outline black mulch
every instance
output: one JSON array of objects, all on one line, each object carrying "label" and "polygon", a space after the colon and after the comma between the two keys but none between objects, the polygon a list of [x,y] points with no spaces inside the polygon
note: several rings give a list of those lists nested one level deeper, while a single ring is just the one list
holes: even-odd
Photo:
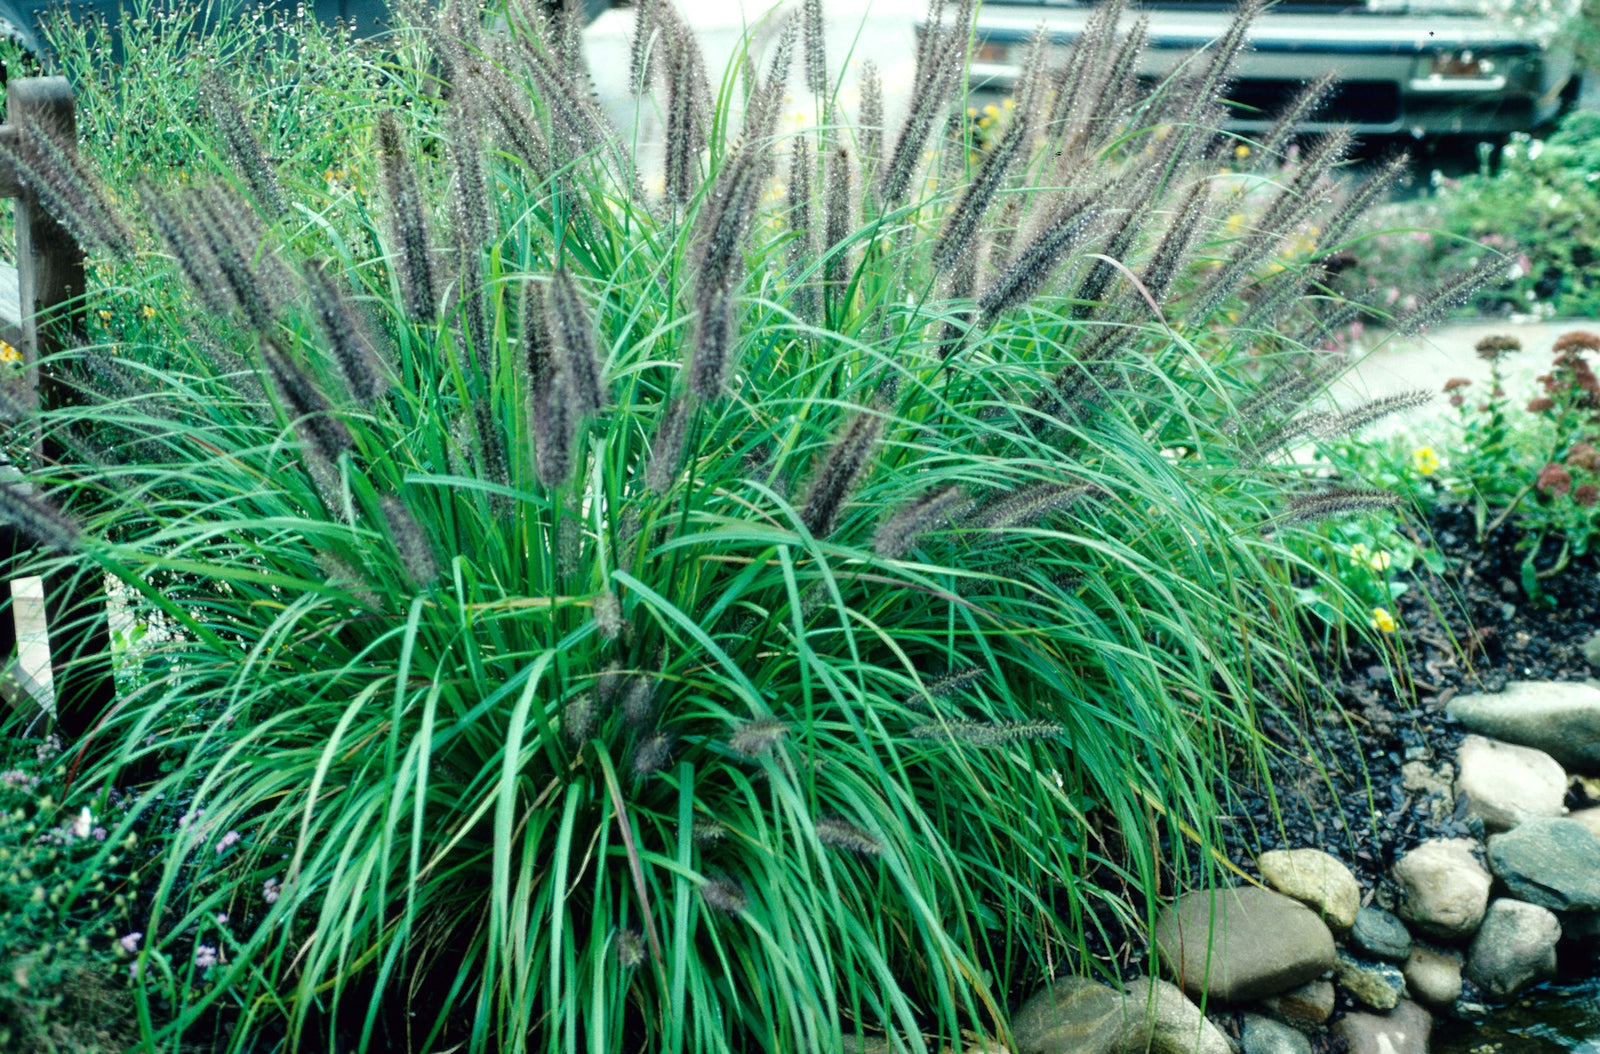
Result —
[{"label": "black mulch", "polygon": [[[1581,647],[1600,627],[1600,563],[1592,555],[1574,560],[1563,574],[1544,583],[1549,603],[1531,602],[1520,584],[1520,537],[1504,526],[1479,545],[1470,510],[1444,506],[1415,537],[1422,545],[1437,546],[1446,559],[1447,575],[1435,576],[1418,562],[1409,588],[1393,605],[1402,628],[1387,640],[1401,661],[1386,666],[1383,656],[1357,637],[1312,644],[1320,682],[1318,696],[1265,717],[1261,727],[1276,748],[1269,755],[1270,791],[1259,779],[1216,791],[1231,794],[1233,804],[1224,833],[1226,857],[1245,873],[1259,877],[1253,862],[1258,852],[1278,848],[1324,848],[1348,863],[1365,890],[1376,890],[1398,856],[1424,840],[1472,834],[1451,801],[1403,788],[1402,766],[1414,760],[1433,768],[1452,758],[1464,732],[1442,709],[1456,694],[1496,690],[1511,680],[1581,680],[1600,675],[1584,658]],[[1093,943],[1103,965],[1127,978],[1145,967],[1142,939],[1105,915],[1106,935]],[[1204,880],[1191,845],[1165,887],[1193,886]],[[1553,546],[1540,557],[1545,565],[1554,558]],[[1162,847],[1170,862],[1175,855],[1169,842]],[[1122,892],[1142,908],[1133,889]]]}]

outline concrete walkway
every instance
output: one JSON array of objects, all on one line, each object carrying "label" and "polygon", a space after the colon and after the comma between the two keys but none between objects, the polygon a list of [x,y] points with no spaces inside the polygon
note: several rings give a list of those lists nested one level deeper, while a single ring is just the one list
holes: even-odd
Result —
[{"label": "concrete walkway", "polygon": [[1366,341],[1370,349],[1359,357],[1353,369],[1333,387],[1333,394],[1341,405],[1417,389],[1429,390],[1438,396],[1430,404],[1369,427],[1361,436],[1367,440],[1405,433],[1425,442],[1432,423],[1445,419],[1454,420],[1455,412],[1441,392],[1446,380],[1459,377],[1471,380],[1480,393],[1490,378],[1490,364],[1477,356],[1474,345],[1485,336],[1507,334],[1520,340],[1523,351],[1506,355],[1501,364],[1509,397],[1523,401],[1539,394],[1535,378],[1548,371],[1553,361],[1552,344],[1561,335],[1574,330],[1600,331],[1600,321],[1588,319],[1556,319],[1535,321],[1474,320],[1441,325],[1417,337],[1395,338],[1377,334]]}]

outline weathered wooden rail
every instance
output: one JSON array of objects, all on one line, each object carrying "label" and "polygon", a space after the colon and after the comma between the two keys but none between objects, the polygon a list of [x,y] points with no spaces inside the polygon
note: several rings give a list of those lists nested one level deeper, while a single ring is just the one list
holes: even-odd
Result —
[{"label": "weathered wooden rail", "polygon": [[[68,395],[45,358],[84,337],[85,253],[68,231],[47,213],[10,161],[0,156],[0,197],[14,199],[16,254],[17,319],[0,319],[0,337],[22,354],[28,396],[39,408],[59,405]],[[110,710],[115,697],[104,579],[96,567],[67,565],[44,578],[44,605],[52,672],[55,727],[67,742],[81,741]],[[77,143],[75,99],[64,77],[16,79],[6,86],[6,123],[0,126],[0,141],[15,149],[21,144],[19,129],[32,120],[70,149]],[[0,666],[18,654],[18,633],[14,602],[0,610]],[[10,568],[29,548],[11,527],[0,524],[0,568]],[[59,463],[64,451],[48,432],[35,432],[34,455],[43,464]],[[0,577],[0,603],[10,596],[10,582]],[[7,298],[0,289],[0,309]]]}]

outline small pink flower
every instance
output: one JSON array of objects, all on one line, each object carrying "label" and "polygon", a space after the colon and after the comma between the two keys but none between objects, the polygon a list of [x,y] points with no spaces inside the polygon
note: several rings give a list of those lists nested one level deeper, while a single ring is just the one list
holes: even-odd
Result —
[{"label": "small pink flower", "polygon": [[1398,286],[1389,286],[1385,293],[1384,300],[1385,306],[1392,306],[1400,299],[1401,293]]},{"label": "small pink flower", "polygon": [[225,913],[219,913],[214,917],[218,926],[225,926],[228,922],[228,915]]},{"label": "small pink flower", "polygon": [[215,848],[216,852],[220,854],[239,842],[241,838],[240,834],[235,830],[230,830],[223,835],[219,840]]},{"label": "small pink flower", "polygon": [[136,931],[127,934],[120,938],[118,943],[123,950],[129,954],[133,954],[137,952],[139,944],[142,938],[142,932]]},{"label": "small pink flower", "polygon": [[218,962],[216,949],[209,945],[202,944],[196,946],[194,961],[195,966],[201,969],[208,969]]},{"label": "small pink flower", "polygon": [[268,905],[275,904],[279,898],[281,891],[279,880],[275,877],[265,880],[263,888],[263,898]]},{"label": "small pink flower", "polygon": [[92,829],[92,834],[95,840],[101,842],[105,841],[109,834],[103,826],[97,826]]},{"label": "small pink flower", "polygon": [[0,774],[0,782],[11,788],[30,792],[37,788],[40,781],[39,777],[18,769],[10,769]]},{"label": "small pink flower", "polygon": [[1536,478],[1536,484],[1539,490],[1554,497],[1563,497],[1572,491],[1573,480],[1571,475],[1564,466],[1556,463],[1549,463],[1540,470]]}]

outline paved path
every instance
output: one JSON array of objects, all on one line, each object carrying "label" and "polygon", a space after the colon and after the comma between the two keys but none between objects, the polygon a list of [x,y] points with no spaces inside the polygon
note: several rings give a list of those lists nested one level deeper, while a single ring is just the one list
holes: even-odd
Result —
[{"label": "paved path", "polygon": [[[1480,391],[1490,376],[1489,364],[1477,356],[1474,345],[1485,336],[1499,334],[1512,335],[1522,342],[1523,351],[1506,356],[1502,364],[1508,394],[1518,400],[1537,395],[1535,377],[1548,371],[1554,358],[1549,348],[1561,334],[1580,329],[1600,332],[1600,321],[1585,319],[1556,319],[1522,323],[1497,320],[1464,321],[1439,326],[1418,337],[1386,339],[1378,334],[1369,350],[1334,388],[1335,397],[1343,404],[1420,388],[1439,393],[1448,378],[1469,378]],[[1455,414],[1442,394],[1429,405],[1371,427],[1361,434],[1369,439],[1398,434],[1411,434],[1425,440],[1430,423]]]}]

